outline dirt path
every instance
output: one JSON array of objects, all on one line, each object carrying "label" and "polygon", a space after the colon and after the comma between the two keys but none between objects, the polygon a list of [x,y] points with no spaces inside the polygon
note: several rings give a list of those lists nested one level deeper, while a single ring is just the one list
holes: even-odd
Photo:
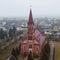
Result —
[{"label": "dirt path", "polygon": [[33,59],[36,60],[38,60],[38,58]]},{"label": "dirt path", "polygon": [[[28,56],[27,57],[23,60],[27,60]],[[36,60],[38,60],[38,58],[33,59]]]},{"label": "dirt path", "polygon": [[23,60],[27,60],[28,56],[27,57]]}]

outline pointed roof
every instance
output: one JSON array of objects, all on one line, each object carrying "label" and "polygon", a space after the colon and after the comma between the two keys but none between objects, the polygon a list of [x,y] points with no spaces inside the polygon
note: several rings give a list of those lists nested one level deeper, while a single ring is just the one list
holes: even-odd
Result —
[{"label": "pointed roof", "polygon": [[29,19],[28,24],[29,25],[30,24],[34,24],[32,14],[32,10],[30,9]]}]

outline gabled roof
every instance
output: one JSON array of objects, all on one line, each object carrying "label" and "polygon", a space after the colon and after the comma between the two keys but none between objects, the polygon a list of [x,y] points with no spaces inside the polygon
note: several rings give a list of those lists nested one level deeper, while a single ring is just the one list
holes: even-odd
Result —
[{"label": "gabled roof", "polygon": [[44,32],[43,32],[37,27],[34,31],[35,35],[42,34],[44,36],[45,36]]}]

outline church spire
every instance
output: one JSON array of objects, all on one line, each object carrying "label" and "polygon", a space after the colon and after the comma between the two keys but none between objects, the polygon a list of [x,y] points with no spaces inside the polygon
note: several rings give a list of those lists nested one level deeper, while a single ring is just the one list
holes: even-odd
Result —
[{"label": "church spire", "polygon": [[34,25],[32,14],[32,10],[30,9],[29,19],[28,24],[29,26],[29,24],[33,24]]}]

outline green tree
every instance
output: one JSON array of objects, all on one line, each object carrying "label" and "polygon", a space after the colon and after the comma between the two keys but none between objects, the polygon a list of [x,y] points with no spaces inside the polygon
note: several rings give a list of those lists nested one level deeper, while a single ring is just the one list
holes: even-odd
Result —
[{"label": "green tree", "polygon": [[9,32],[9,37],[12,38],[13,36],[12,29],[10,27]]},{"label": "green tree", "polygon": [[9,32],[9,37],[12,38],[16,36],[16,31],[17,31],[15,26],[14,25],[12,30],[10,27]]},{"label": "green tree", "polygon": [[17,31],[15,26],[13,26],[12,32],[14,36],[16,35],[16,31]]},{"label": "green tree", "polygon": [[29,54],[27,60],[34,60],[32,54]]},{"label": "green tree", "polygon": [[4,33],[3,29],[0,29],[0,39],[4,39]]}]

